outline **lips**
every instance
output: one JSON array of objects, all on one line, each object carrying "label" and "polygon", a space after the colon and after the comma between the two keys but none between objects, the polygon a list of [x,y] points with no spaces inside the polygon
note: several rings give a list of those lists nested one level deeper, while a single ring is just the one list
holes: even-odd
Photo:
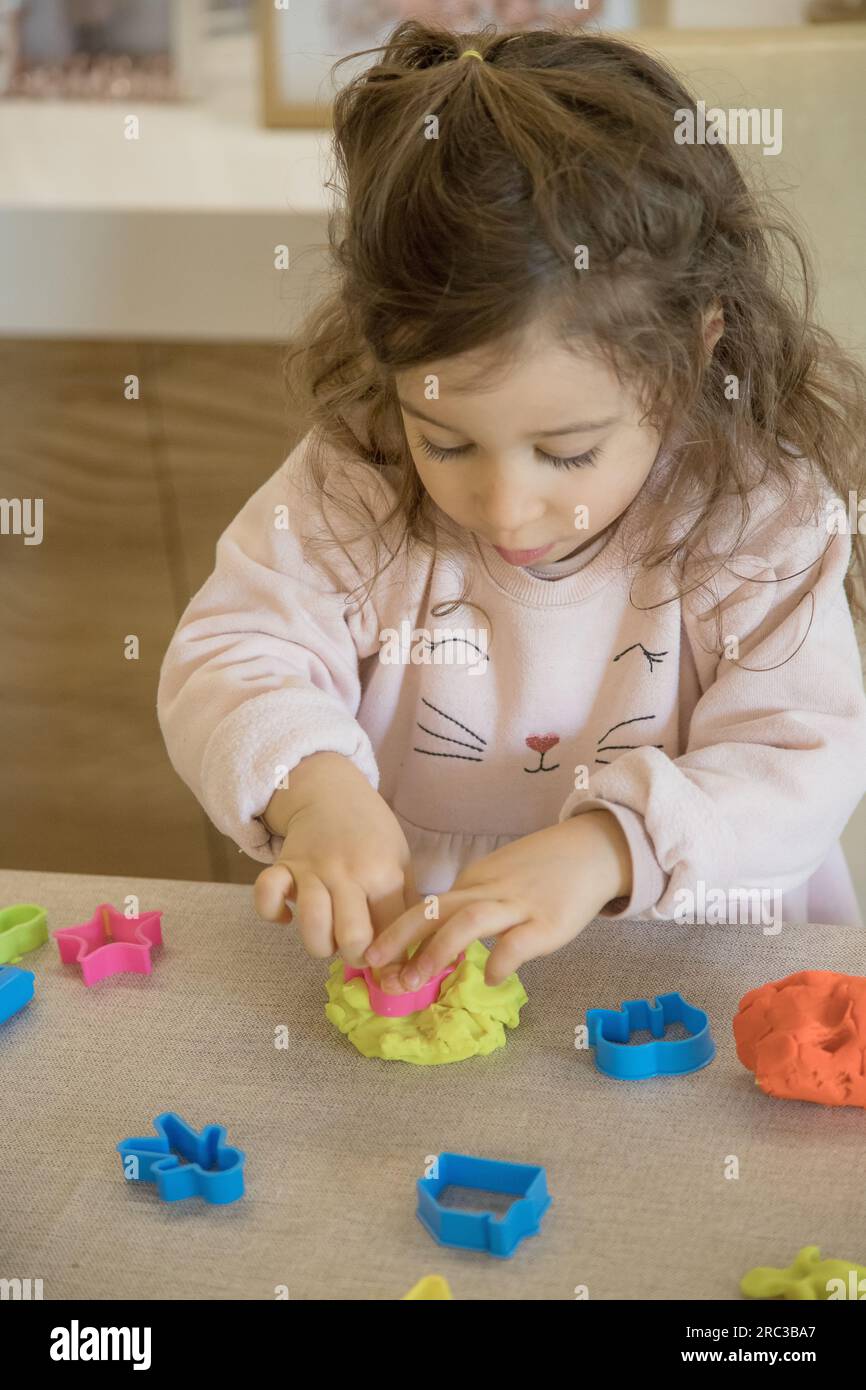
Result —
[{"label": "lips", "polygon": [[528,550],[508,550],[499,546],[493,547],[504,560],[512,565],[523,566],[538,560],[553,548],[552,543],[544,546]]}]

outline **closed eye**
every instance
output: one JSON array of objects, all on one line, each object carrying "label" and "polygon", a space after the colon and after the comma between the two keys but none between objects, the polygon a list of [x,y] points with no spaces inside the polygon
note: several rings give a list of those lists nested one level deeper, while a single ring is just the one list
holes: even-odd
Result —
[{"label": "closed eye", "polygon": [[[568,457],[551,455],[539,449],[535,452],[547,463],[556,468],[571,468],[591,466],[594,462],[599,451],[597,446],[580,455]],[[473,445],[468,445],[447,449],[433,445],[425,436],[419,435],[415,443],[431,458],[442,462],[464,456],[472,451]]]}]

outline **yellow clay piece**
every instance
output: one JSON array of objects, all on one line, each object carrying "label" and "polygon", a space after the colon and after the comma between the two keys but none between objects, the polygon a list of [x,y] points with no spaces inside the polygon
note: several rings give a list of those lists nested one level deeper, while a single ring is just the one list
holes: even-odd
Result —
[{"label": "yellow clay piece", "polygon": [[444,1277],[437,1275],[424,1276],[400,1301],[414,1300],[418,1301],[423,1300],[454,1300],[448,1282]]},{"label": "yellow clay piece", "polygon": [[740,1288],[745,1297],[755,1299],[813,1300],[861,1299],[866,1296],[866,1268],[850,1261],[830,1258],[821,1260],[819,1246],[802,1247],[790,1268],[758,1267],[749,1270],[742,1278]]}]

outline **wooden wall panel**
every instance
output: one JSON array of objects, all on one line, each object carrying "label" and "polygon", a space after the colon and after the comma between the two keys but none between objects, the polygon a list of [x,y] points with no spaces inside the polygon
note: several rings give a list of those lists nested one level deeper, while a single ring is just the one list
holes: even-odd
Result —
[{"label": "wooden wall panel", "polygon": [[[2,652],[0,743],[4,794],[0,801],[0,865],[20,868],[251,882],[260,868],[215,831],[168,762],[156,720],[155,695],[162,656],[184,605],[212,569],[215,539],[247,497],[280,464],[290,441],[276,346],[0,341],[0,497],[43,498],[43,543],[26,546],[22,536],[0,535],[0,645]],[[124,400],[124,379],[132,373],[140,377],[140,400]],[[124,639],[133,633],[140,642],[139,660],[124,659]]]}]

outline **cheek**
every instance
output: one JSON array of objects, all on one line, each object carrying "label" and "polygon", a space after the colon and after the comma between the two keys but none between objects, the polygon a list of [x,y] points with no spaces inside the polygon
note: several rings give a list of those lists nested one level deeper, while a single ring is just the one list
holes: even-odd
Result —
[{"label": "cheek", "polygon": [[438,465],[423,457],[419,459],[413,457],[417,474],[429,495],[442,509],[447,511],[452,507],[460,508],[465,502],[465,487],[460,481],[459,470],[456,466],[450,469],[445,466]]},{"label": "cheek", "polygon": [[613,488],[604,473],[590,467],[574,470],[564,474],[556,492],[556,510],[564,518],[570,516],[575,519],[576,529],[585,530],[584,525],[577,527],[577,507],[585,508],[589,519],[589,524],[593,530],[600,529],[606,524],[614,505]]},{"label": "cheek", "polygon": [[587,484],[587,491],[595,499],[599,517],[606,513],[605,523],[621,513],[639,494],[653,466],[661,440],[656,435],[642,431],[638,438],[625,441],[613,449],[614,466],[594,471],[592,481]]},{"label": "cheek", "polygon": [[439,492],[437,485],[436,476],[434,470],[430,467],[428,462],[413,455],[413,460],[416,472],[421,482],[429,494],[435,498]]}]

